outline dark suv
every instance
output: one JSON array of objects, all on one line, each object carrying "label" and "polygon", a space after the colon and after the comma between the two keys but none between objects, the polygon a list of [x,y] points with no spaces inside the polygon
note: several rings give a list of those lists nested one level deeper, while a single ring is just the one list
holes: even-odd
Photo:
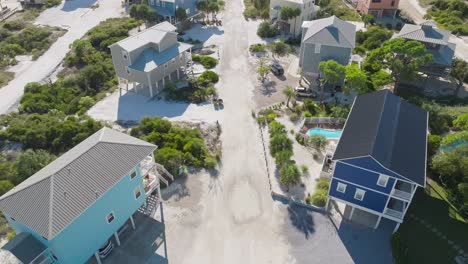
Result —
[{"label": "dark suv", "polygon": [[271,70],[273,74],[277,76],[285,74],[284,73],[284,69],[281,65],[277,63],[273,63],[271,66]]}]

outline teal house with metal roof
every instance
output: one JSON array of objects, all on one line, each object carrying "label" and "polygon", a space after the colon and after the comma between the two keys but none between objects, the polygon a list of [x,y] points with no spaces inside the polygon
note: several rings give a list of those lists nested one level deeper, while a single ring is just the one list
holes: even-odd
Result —
[{"label": "teal house with metal roof", "polygon": [[0,209],[17,235],[2,248],[9,251],[22,263],[60,263],[64,264],[85,263],[91,258],[96,258],[96,263],[101,263],[100,248],[110,240],[114,241],[113,246],[120,246],[119,231],[125,228],[136,228],[133,216],[136,212],[146,210],[147,197],[160,197],[159,180],[167,182],[159,172],[164,167],[155,163],[152,155],[157,146],[108,128],[103,128],[98,131],[5,194],[0,199]]}]

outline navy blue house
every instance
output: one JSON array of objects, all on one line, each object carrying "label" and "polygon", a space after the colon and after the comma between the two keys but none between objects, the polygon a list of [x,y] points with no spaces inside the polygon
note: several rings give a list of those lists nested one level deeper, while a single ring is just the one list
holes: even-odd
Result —
[{"label": "navy blue house", "polygon": [[425,187],[426,177],[426,157],[428,113],[422,109],[405,101],[387,90],[383,90],[363,95],[356,98],[347,120],[333,158],[335,165],[329,191],[329,199],[327,203],[327,208],[330,201],[343,203],[352,208],[348,219],[352,219],[358,210],[361,214],[372,214],[375,218],[374,228],[377,228],[382,217],[392,220],[397,222],[395,231],[403,220],[415,192],[418,186]]}]

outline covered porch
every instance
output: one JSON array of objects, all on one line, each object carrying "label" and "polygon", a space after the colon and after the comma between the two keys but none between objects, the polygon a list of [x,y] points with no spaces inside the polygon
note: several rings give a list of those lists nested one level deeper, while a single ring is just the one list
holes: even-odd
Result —
[{"label": "covered porch", "polygon": [[[119,231],[119,246],[113,246],[114,248],[111,253],[105,258],[98,259],[92,256],[85,264],[100,264],[115,263],[119,264],[134,263],[159,263],[164,264],[168,263],[166,250],[165,251],[165,256],[161,256],[155,252],[160,246],[164,245],[165,250],[166,248],[165,241],[165,227],[164,220],[159,221],[152,217],[144,214],[138,211],[133,216],[136,229],[132,230],[128,225]],[[116,245],[117,242],[114,236],[110,239]],[[162,206],[160,209],[162,215]]]},{"label": "covered porch", "polygon": [[19,263],[32,264],[52,264],[57,262],[53,255],[46,246],[31,234],[24,232],[18,234],[6,244],[1,248],[10,252],[16,259]]}]

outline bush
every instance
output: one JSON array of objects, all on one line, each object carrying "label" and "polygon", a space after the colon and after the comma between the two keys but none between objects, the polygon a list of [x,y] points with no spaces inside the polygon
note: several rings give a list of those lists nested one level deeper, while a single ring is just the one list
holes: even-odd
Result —
[{"label": "bush", "polygon": [[262,38],[270,38],[274,37],[278,34],[278,30],[268,22],[266,20],[259,25],[257,32],[257,35],[261,37]]},{"label": "bush", "polygon": [[307,165],[303,164],[302,166],[301,164],[301,170],[303,174],[307,174],[309,171],[309,167]]},{"label": "bush", "polygon": [[386,23],[386,27],[388,30],[392,30],[393,29],[393,25],[390,23]]},{"label": "bush", "polygon": [[326,205],[327,199],[327,192],[326,192],[322,190],[316,190],[312,196],[311,199],[311,203],[316,206],[320,207],[324,207]]},{"label": "bush", "polygon": [[178,174],[180,166],[191,166],[209,168],[214,168],[216,165],[216,160],[210,152],[203,139],[200,129],[196,128],[184,128],[172,125],[170,121],[157,117],[154,118],[146,117],[141,120],[139,124],[131,130],[131,135],[142,139],[158,146],[158,149],[155,153],[155,161],[161,164],[173,174]]},{"label": "bush", "polygon": [[330,182],[330,181],[326,179],[319,179],[316,186],[317,189],[326,191],[327,193],[329,188]]},{"label": "bush", "polygon": [[49,8],[50,7],[56,6],[61,4],[62,1],[60,0],[46,0],[44,3],[45,7]]},{"label": "bush", "polygon": [[13,20],[11,21],[7,21],[3,23],[3,28],[4,28],[11,31],[18,31],[23,29],[26,27],[26,23],[22,20]]},{"label": "bush", "polygon": [[212,71],[205,71],[199,76],[198,81],[199,82],[206,82],[213,83],[213,84],[218,82],[219,80],[219,75]]},{"label": "bush", "polygon": [[292,186],[296,185],[300,183],[300,180],[301,174],[298,168],[295,164],[290,164],[283,166],[280,170],[280,180],[279,178],[280,183],[284,185],[289,189],[290,186]]},{"label": "bush", "polygon": [[200,63],[207,69],[211,69],[215,67],[218,63],[218,60],[212,57],[208,56],[193,54],[192,56],[192,60]]},{"label": "bush", "polygon": [[328,142],[325,136],[321,135],[314,135],[309,137],[308,142],[312,147],[318,151],[323,151],[328,143]]},{"label": "bush", "polygon": [[310,206],[311,202],[311,197],[310,193],[308,193],[306,199],[305,200],[306,204],[309,204]]},{"label": "bush", "polygon": [[290,120],[293,122],[297,121],[299,119],[299,115],[296,113],[291,113],[290,116]]},{"label": "bush", "polygon": [[251,46],[250,44],[249,51],[252,52],[265,52],[266,48],[267,47],[263,44],[252,44]]},{"label": "bush", "polygon": [[304,113],[304,117],[312,117],[313,116],[309,111],[305,111]]}]

